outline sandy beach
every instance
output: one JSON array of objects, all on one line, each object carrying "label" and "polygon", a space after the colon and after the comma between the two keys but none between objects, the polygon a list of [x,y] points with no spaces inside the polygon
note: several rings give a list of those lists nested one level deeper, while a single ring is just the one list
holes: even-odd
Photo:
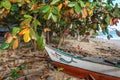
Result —
[{"label": "sandy beach", "polygon": [[81,47],[81,51],[88,53],[88,56],[97,58],[101,58],[113,60],[120,60],[120,40],[113,40],[99,39],[90,39],[90,41],[88,42],[83,42],[75,40],[65,40],[65,47],[66,45],[69,49],[69,47],[74,47],[70,49],[75,49],[76,51],[80,51],[77,49],[79,45],[80,49]]},{"label": "sandy beach", "polygon": [[105,39],[92,39],[92,40],[97,42],[101,42],[114,48],[119,49],[120,49],[120,40],[114,39],[109,39],[111,40]]},{"label": "sandy beach", "polygon": [[[5,50],[0,53],[0,80],[8,80],[15,77],[15,80],[26,80],[27,77],[27,80],[86,80],[84,79],[79,79],[72,76],[64,73],[62,72],[61,71],[62,68],[54,68],[54,65],[50,62],[53,62],[49,59],[48,61],[48,54],[47,56],[43,56],[47,54],[47,53],[43,51],[44,52],[38,51],[32,51],[32,48],[20,48],[22,49],[12,50]],[[80,55],[87,56],[91,57],[100,58],[111,60],[120,60],[120,44],[119,40],[112,40],[96,39],[92,39],[88,42],[83,42],[71,39],[67,40],[64,41],[62,48],[63,46],[65,50],[66,49],[74,51],[77,53],[78,52],[83,52],[82,54],[80,53]],[[17,77],[12,74],[14,74],[11,70],[12,68],[14,71],[15,69],[16,73],[20,71],[16,71],[20,66],[26,67],[21,70],[19,70],[23,72]]]}]

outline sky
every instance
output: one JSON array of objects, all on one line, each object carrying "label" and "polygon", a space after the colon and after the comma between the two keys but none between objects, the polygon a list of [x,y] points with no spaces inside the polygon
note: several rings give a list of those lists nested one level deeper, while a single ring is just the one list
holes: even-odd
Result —
[{"label": "sky", "polygon": [[117,3],[120,5],[120,0],[116,0],[112,2]]}]

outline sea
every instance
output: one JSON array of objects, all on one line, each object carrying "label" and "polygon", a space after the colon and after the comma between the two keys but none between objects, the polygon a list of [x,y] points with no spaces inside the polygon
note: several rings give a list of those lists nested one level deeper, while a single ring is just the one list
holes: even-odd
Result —
[{"label": "sea", "polygon": [[[114,30],[110,30],[109,33],[111,36],[112,34],[112,38],[109,39],[113,40],[120,40],[120,37],[118,36]],[[107,39],[107,35],[104,35],[101,30],[100,32],[99,30],[98,34],[99,35],[95,37],[97,38],[100,39],[98,38],[103,39]],[[119,31],[120,31],[120,30],[119,29]]]}]

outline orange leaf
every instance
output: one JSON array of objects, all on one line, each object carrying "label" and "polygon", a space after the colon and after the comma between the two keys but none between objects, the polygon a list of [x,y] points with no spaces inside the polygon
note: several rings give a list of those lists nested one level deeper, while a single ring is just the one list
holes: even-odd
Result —
[{"label": "orange leaf", "polygon": [[82,18],[86,18],[86,15],[84,14],[83,13]]},{"label": "orange leaf", "polygon": [[110,18],[110,25],[113,25],[113,18]]},{"label": "orange leaf", "polygon": [[7,9],[3,12],[6,14],[8,14],[10,11],[10,9]]},{"label": "orange leaf", "polygon": [[21,15],[24,15],[25,13],[26,12],[22,10],[18,13]]},{"label": "orange leaf", "polygon": [[82,18],[86,18],[88,16],[87,9],[88,8],[83,8],[83,11]]},{"label": "orange leaf", "polygon": [[35,9],[35,5],[32,5],[31,9],[30,10],[30,11]]},{"label": "orange leaf", "polygon": [[13,39],[13,38],[12,34],[8,33],[7,36],[8,34],[7,40],[4,42],[8,43],[11,43]]},{"label": "orange leaf", "polygon": [[30,0],[25,0],[25,1],[28,5],[30,2]]},{"label": "orange leaf", "polygon": [[32,6],[30,10],[31,11],[32,10],[36,10],[41,8],[41,6],[33,5]]},{"label": "orange leaf", "polygon": [[4,35],[4,38],[7,38],[9,33],[7,31]]},{"label": "orange leaf", "polygon": [[28,29],[29,28],[24,28],[26,29],[21,30],[18,34],[21,36],[25,34]]},{"label": "orange leaf", "polygon": [[51,31],[51,29],[49,28],[44,28],[44,32]]},{"label": "orange leaf", "polygon": [[77,18],[81,18],[83,16],[81,14],[77,14]]},{"label": "orange leaf", "polygon": [[18,47],[19,43],[19,42],[18,38],[16,38],[12,46],[12,49],[16,49]]},{"label": "orange leaf", "polygon": [[62,7],[62,3],[57,6],[60,11]]}]

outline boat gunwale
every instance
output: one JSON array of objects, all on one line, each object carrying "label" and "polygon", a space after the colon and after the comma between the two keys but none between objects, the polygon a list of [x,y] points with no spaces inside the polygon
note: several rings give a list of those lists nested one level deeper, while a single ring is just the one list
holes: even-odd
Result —
[{"label": "boat gunwale", "polygon": [[[55,51],[56,52],[60,53],[62,55],[66,56],[80,60],[85,61],[86,61],[99,64],[113,67],[118,68],[120,68],[120,67],[118,67],[115,65],[110,64],[106,62],[102,63],[103,62],[96,62],[98,61],[94,62],[96,61],[92,61],[84,59],[86,57],[81,57],[80,59],[80,56],[76,56],[76,58],[74,54],[70,54],[66,52],[59,49],[57,49],[48,45],[47,46],[47,47]],[[59,51],[58,52],[58,50],[59,50]],[[62,52],[59,52],[60,51]],[[63,52],[65,53],[62,53]],[[79,57],[79,58],[78,59],[78,57]],[[103,58],[103,60],[104,60],[104,59]]]}]

